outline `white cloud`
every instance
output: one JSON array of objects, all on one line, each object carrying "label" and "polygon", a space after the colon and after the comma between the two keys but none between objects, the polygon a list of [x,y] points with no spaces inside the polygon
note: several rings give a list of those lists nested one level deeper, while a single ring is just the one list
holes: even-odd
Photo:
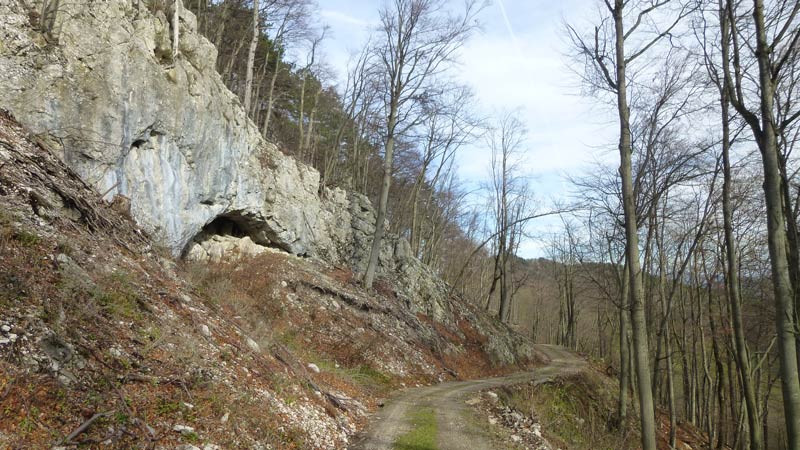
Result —
[{"label": "white cloud", "polygon": [[[608,118],[590,110],[587,101],[573,95],[569,85],[572,81],[559,52],[548,44],[540,45],[535,38],[519,33],[518,37],[519,51],[515,47],[513,39],[502,35],[484,35],[469,44],[462,53],[463,66],[460,71],[462,80],[474,87],[480,104],[486,113],[520,107],[520,113],[529,130],[528,141],[530,148],[524,163],[534,173],[547,171],[576,169],[591,159],[591,146],[606,135]],[[488,160],[488,152],[482,162],[473,159],[480,153],[471,152],[468,165],[463,166],[468,172],[472,172],[468,167],[485,165]]]},{"label": "white cloud", "polygon": [[376,22],[363,19],[346,13],[341,11],[327,9],[320,12],[321,16],[327,21],[331,22],[335,22],[347,25],[361,27],[368,27],[373,26]]}]

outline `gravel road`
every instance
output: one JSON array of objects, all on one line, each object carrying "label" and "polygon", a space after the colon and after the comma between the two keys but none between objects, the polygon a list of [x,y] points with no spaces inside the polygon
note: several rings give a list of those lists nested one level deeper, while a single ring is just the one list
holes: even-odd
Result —
[{"label": "gravel road", "polygon": [[432,386],[402,390],[377,413],[368,427],[356,439],[350,450],[391,450],[396,439],[411,430],[412,425],[408,421],[409,412],[422,408],[434,409],[438,428],[437,443],[439,450],[455,450],[459,449],[480,450],[495,450],[500,448],[486,428],[471,426],[478,419],[474,417],[472,409],[465,402],[468,397],[478,391],[533,381],[537,383],[547,382],[556,376],[578,370],[585,362],[570,351],[562,347],[550,345],[536,345],[536,349],[549,360],[545,365],[529,372],[523,372],[508,376],[488,379],[453,382],[448,382]]}]

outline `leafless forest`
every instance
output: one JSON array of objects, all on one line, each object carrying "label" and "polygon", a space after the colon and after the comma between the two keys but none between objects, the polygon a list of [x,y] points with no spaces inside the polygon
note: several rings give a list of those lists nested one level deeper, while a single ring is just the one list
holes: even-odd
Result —
[{"label": "leafless forest", "polygon": [[[519,163],[526,149],[525,130],[537,125],[523,122],[512,111],[493,118],[476,115],[471,90],[455,82],[452,70],[465,41],[481,38],[477,18],[484,4],[469,0],[456,8],[437,0],[393,0],[384,6],[370,41],[351,59],[346,79],[341,81],[317,50],[326,36],[310,0],[187,0],[185,4],[154,0],[169,18],[179,6],[191,9],[198,17],[198,29],[218,47],[217,70],[265,136],[279,143],[284,151],[320,170],[322,187],[339,186],[368,195],[378,208],[378,225],[364,283],[371,287],[384,227],[407,238],[415,255],[433,267],[451,284],[453,290],[539,341],[563,344],[603,360],[621,383],[617,415],[619,423],[636,420],[641,428],[643,449],[656,449],[654,409],[668,410],[670,430],[679,422],[691,422],[707,432],[714,448],[800,448],[800,335],[800,255],[798,162],[794,152],[800,134],[800,3],[792,0],[597,0],[592,21],[564,24],[563,31],[572,46],[562,69],[578,77],[585,100],[614,113],[618,142],[597,142],[619,151],[617,161],[570,175],[573,202],[549,206],[536,197]],[[455,175],[458,153],[466,146],[479,146],[491,155],[490,175],[478,194]],[[562,221],[564,231],[550,236],[530,236],[528,225],[544,215]],[[521,241],[544,239],[548,258],[527,261],[517,256]],[[44,10],[42,27],[58,3]]]}]

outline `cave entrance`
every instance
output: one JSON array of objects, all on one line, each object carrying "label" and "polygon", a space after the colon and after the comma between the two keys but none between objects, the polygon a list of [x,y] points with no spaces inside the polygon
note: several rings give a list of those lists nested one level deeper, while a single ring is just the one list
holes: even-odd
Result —
[{"label": "cave entrance", "polygon": [[243,256],[250,256],[260,254],[268,248],[273,246],[260,224],[243,216],[230,213],[218,216],[203,227],[199,233],[189,242],[183,252],[183,258],[189,260],[209,260],[216,261],[229,258],[236,259]]},{"label": "cave entrance", "polygon": [[238,238],[243,238],[249,234],[243,225],[229,217],[223,216],[219,216],[205,226],[203,228],[200,234],[211,235],[230,236]]}]

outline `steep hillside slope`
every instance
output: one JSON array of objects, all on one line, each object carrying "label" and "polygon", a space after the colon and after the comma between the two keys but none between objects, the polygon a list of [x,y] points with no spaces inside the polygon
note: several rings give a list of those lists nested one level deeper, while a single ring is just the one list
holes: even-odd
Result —
[{"label": "steep hillside slope", "polygon": [[377,400],[394,387],[515,370],[527,363],[531,347],[509,330],[452,298],[438,297],[441,321],[408,307],[412,303],[425,304],[415,286],[382,281],[377,292],[364,292],[353,282],[350,270],[271,248],[234,264],[223,262],[174,263],[167,249],[158,249],[128,216],[128,204],[121,199],[109,204],[7,113],[0,113],[0,448],[47,448],[80,444],[110,448],[253,448],[344,448]]}]

